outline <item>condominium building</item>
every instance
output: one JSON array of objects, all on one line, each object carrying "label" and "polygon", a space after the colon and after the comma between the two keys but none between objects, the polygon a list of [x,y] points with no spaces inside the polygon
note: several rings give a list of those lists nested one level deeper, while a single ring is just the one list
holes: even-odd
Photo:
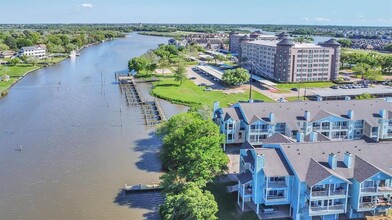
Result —
[{"label": "condominium building", "polygon": [[43,45],[35,45],[37,46],[26,47],[22,47],[19,52],[19,56],[32,56],[38,58],[44,58],[46,55],[46,47]]},{"label": "condominium building", "polygon": [[362,218],[366,215],[380,215],[392,208],[392,162],[390,154],[392,147],[392,142],[378,143],[372,143],[361,140],[343,141],[337,143],[329,141],[323,142],[263,144],[262,148],[255,148],[247,141],[240,150],[240,172],[237,176],[238,180],[238,204],[243,211],[246,206],[254,210],[261,220],[272,218],[276,219],[291,218],[295,220],[320,219],[347,219]]},{"label": "condominium building", "polygon": [[[278,39],[278,37],[274,35],[269,35],[265,34],[260,31],[256,31],[251,33],[250,35],[243,34],[237,33],[239,32],[232,31],[229,36],[229,50],[231,53],[238,54],[240,53],[240,45],[241,41],[246,40],[273,40]],[[284,34],[285,36],[285,33],[281,33]]]},{"label": "condominium building", "polygon": [[220,127],[221,132],[226,135],[226,144],[240,144],[248,141],[255,145],[264,143],[266,139],[277,133],[279,133],[295,140],[303,140],[314,131],[331,140],[352,140],[359,139],[364,135],[376,140],[392,140],[392,98],[386,98],[385,99],[355,100],[323,101],[292,102],[270,103],[238,103],[226,108],[220,108],[218,101],[214,105],[214,120]]},{"label": "condominium building", "polygon": [[253,63],[252,69],[254,74],[272,79],[277,81],[286,82],[322,81],[336,80],[338,76],[340,57],[340,44],[333,39],[327,41],[323,43],[316,44],[304,43],[295,43],[285,37],[283,40],[257,40],[243,39],[240,44],[240,59],[243,61],[249,61]]}]

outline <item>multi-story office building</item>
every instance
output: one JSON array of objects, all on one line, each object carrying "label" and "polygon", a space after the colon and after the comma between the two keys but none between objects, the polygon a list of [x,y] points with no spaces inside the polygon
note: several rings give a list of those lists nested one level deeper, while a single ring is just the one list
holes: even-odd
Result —
[{"label": "multi-story office building", "polygon": [[359,139],[364,135],[370,137],[375,140],[392,140],[392,98],[386,98],[384,99],[357,100],[323,101],[291,102],[269,103],[237,103],[227,108],[219,108],[219,103],[214,103],[214,120],[220,127],[222,133],[226,135],[226,143],[231,144],[238,144],[248,141],[252,144],[262,144],[268,138],[277,133],[282,134],[290,138],[302,140],[314,131],[331,140],[352,140]]},{"label": "multi-story office building", "polygon": [[238,174],[238,204],[243,211],[246,205],[253,209],[258,215],[260,219],[276,218],[291,218],[295,220],[320,219],[343,219],[362,218],[366,215],[380,215],[392,208],[392,161],[390,155],[392,142],[378,143],[369,143],[361,140],[343,141],[338,143],[329,141],[323,142],[264,144],[262,148],[255,148],[247,142],[240,151],[240,174]]},{"label": "multi-story office building", "polygon": [[285,37],[283,40],[261,40],[243,39],[240,43],[240,57],[241,61],[247,61],[253,63],[252,69],[254,74],[272,79],[277,81],[288,82],[319,81],[324,81],[335,80],[338,76],[340,57],[340,44],[332,39],[325,42],[317,44],[303,43],[295,43]]}]

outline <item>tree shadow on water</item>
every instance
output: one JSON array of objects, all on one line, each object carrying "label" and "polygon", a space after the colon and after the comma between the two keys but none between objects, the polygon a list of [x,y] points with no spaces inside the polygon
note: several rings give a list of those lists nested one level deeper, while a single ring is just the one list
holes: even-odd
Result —
[{"label": "tree shadow on water", "polygon": [[150,132],[148,138],[136,140],[136,147],[133,149],[137,152],[142,152],[142,154],[139,158],[140,160],[135,164],[140,170],[144,170],[148,172],[162,172],[162,166],[161,162],[159,158],[159,153],[161,146],[161,140],[156,136],[155,132]]},{"label": "tree shadow on water", "polygon": [[165,199],[164,195],[159,192],[148,192],[130,193],[126,193],[121,189],[114,200],[114,203],[119,205],[122,206],[126,206],[130,208],[135,208],[148,210],[148,212],[144,214],[143,215],[144,219],[160,219],[159,214],[159,206],[163,203]]}]

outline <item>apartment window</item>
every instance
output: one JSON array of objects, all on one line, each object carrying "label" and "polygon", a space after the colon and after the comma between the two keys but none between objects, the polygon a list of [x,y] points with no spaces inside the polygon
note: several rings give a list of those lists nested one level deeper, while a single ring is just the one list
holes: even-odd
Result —
[{"label": "apartment window", "polygon": [[228,134],[227,139],[229,140],[233,140],[234,138],[234,134]]},{"label": "apartment window", "polygon": [[269,180],[270,182],[274,182],[285,181],[285,177],[270,177]]}]

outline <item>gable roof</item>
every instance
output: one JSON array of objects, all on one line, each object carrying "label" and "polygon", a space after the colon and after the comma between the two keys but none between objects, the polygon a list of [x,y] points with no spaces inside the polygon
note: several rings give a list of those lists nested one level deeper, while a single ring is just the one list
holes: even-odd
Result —
[{"label": "gable roof", "polygon": [[254,151],[258,154],[263,154],[265,157],[264,167],[263,170],[266,176],[269,177],[278,177],[294,175],[288,163],[285,159],[280,149],[270,148],[259,148]]},{"label": "gable roof", "polygon": [[291,143],[295,142],[295,141],[288,137],[280,133],[274,133],[273,135],[264,140],[263,139],[263,144],[282,143]]},{"label": "gable roof", "polygon": [[[356,140],[356,141],[322,142],[317,142],[281,144],[280,148],[290,164],[293,170],[297,175],[301,182],[312,182],[319,180],[311,175],[316,175],[318,171],[322,177],[326,176],[325,170],[332,175],[344,180],[355,179],[361,182],[379,172],[381,172],[392,176],[392,162],[390,154],[392,147],[392,142],[374,143],[368,143],[363,140]],[[343,162],[344,152],[350,152],[354,157],[353,164],[354,164],[353,168],[347,168]],[[331,169],[328,164],[328,157],[329,153],[334,153],[337,157],[337,168]],[[313,163],[317,161],[317,165]],[[320,166],[324,169],[323,171]]]},{"label": "gable roof", "polygon": [[238,103],[234,106],[241,108],[243,114],[241,114],[245,121],[249,124],[257,119],[269,118],[269,113],[273,112],[275,116],[274,123],[286,123],[291,130],[297,130],[298,128],[297,121],[303,118],[305,111],[309,111],[310,115],[311,121],[318,120],[332,115],[344,119],[348,119],[347,115],[349,110],[353,110],[353,120],[365,120],[371,127],[378,127],[378,114],[380,109],[387,109],[389,118],[389,112],[392,112],[392,104],[382,99],[372,99],[370,100],[350,100],[328,101],[311,101],[298,103],[294,102],[268,103]]}]

